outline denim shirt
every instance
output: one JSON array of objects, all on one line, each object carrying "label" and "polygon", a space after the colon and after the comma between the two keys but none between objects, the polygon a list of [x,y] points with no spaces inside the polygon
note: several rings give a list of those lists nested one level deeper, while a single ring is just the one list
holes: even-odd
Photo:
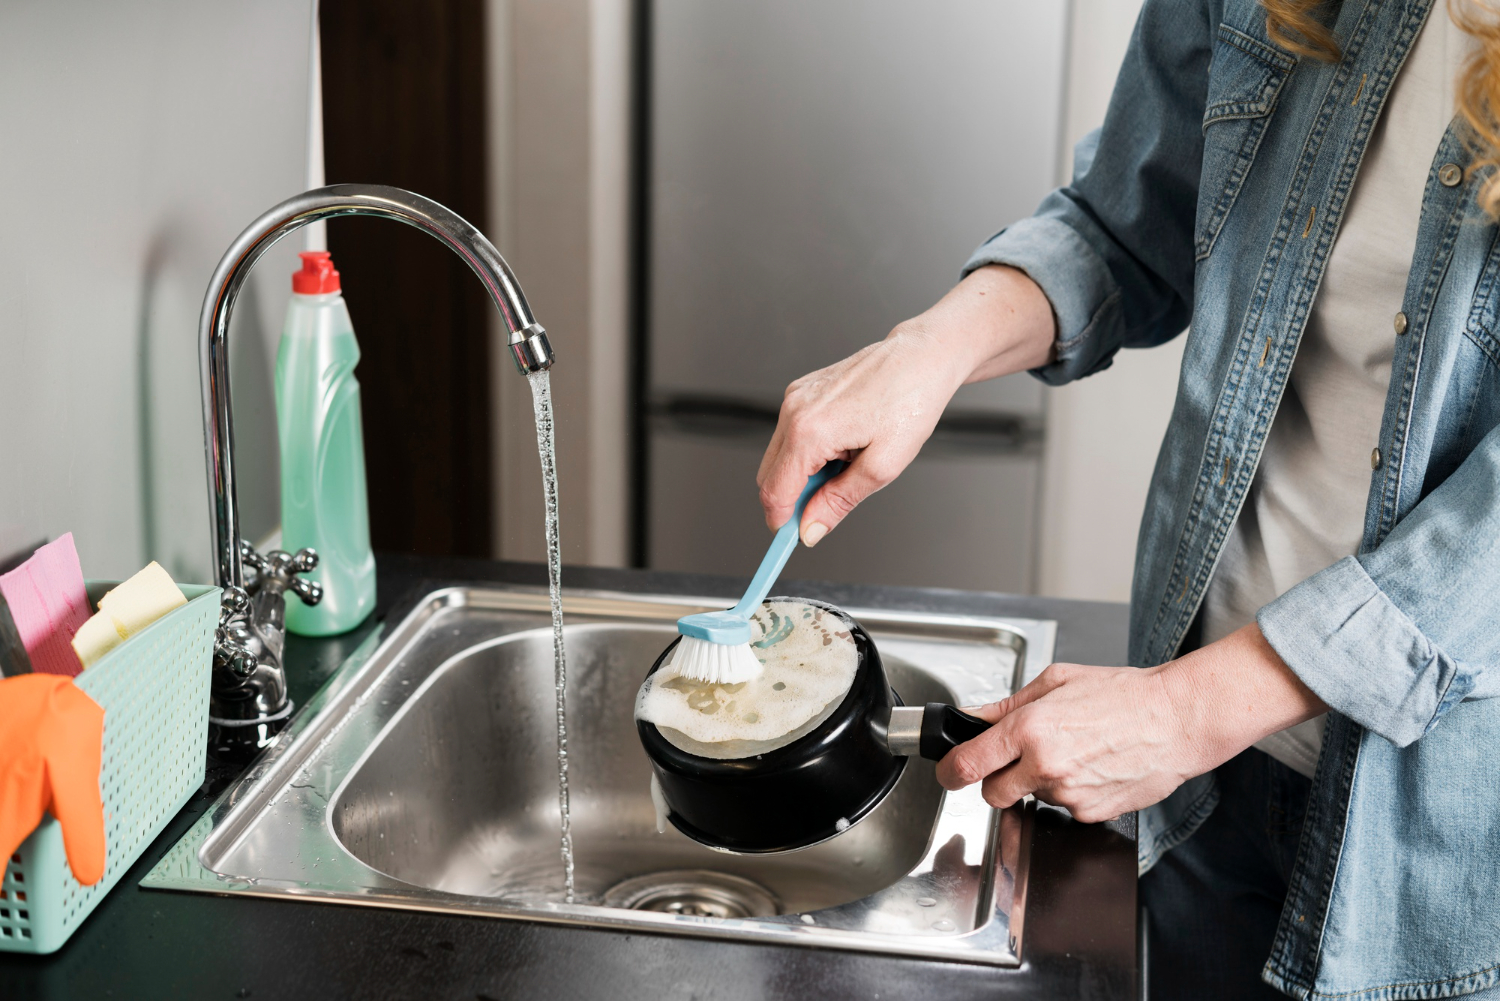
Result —
[{"label": "denim shirt", "polygon": [[[1264,979],[1298,998],[1378,999],[1448,997],[1495,985],[1500,973],[1500,699],[1500,539],[1500,253],[1496,225],[1474,203],[1480,177],[1441,169],[1473,160],[1456,119],[1432,157],[1400,320],[1368,334],[1394,340],[1394,362],[1372,469],[1361,550],[1300,583],[1259,611],[1259,628],[1292,670],[1331,708],[1299,852]],[[1049,297],[1057,318],[1056,360],[1035,373],[1054,385],[1102,371],[1119,349],[1164,343],[1190,325],[1173,414],[1159,454],[1138,541],[1131,610],[1130,663],[1161,664],[1183,649],[1225,541],[1250,487],[1373,127],[1400,68],[1427,16],[1447,16],[1434,0],[1347,0],[1327,10],[1344,56],[1334,64],[1296,57],[1268,39],[1264,9],[1254,0],[1146,0],[1102,128],[1078,144],[1073,182],[976,251],[965,270],[997,262],[1027,271]],[[1212,774],[1192,780],[1141,816],[1141,868],[1190,835],[1218,801]]]}]

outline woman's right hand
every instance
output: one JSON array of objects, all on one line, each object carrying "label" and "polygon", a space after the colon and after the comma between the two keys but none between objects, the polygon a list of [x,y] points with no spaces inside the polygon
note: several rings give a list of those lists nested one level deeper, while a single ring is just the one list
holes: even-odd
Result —
[{"label": "woman's right hand", "polygon": [[943,410],[961,385],[1043,365],[1051,359],[1055,325],[1051,307],[1043,291],[1021,271],[1003,266],[987,266],[973,272],[928,311],[897,326],[886,338],[839,362],[798,379],[786,391],[775,432],[762,461],[757,479],[768,526],[775,529],[786,522],[808,477],[832,459],[847,459],[851,464],[809,500],[799,529],[803,543],[813,547],[863,500],[895,479],[910,463],[934,429]]}]

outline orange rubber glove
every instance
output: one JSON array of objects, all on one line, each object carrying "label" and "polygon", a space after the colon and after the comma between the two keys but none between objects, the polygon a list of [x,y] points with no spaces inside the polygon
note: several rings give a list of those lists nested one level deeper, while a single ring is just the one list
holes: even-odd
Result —
[{"label": "orange rubber glove", "polygon": [[84,885],[96,884],[104,873],[105,853],[103,806],[99,787],[104,710],[65,675],[29,674],[0,680],[0,872],[24,839],[38,826],[48,811],[60,822],[67,859],[76,878]]}]

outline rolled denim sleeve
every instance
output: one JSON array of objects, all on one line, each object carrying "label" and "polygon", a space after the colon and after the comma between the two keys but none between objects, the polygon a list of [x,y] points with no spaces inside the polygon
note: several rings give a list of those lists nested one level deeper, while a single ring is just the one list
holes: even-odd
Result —
[{"label": "rolled denim sleeve", "polygon": [[1500,671],[1486,668],[1500,662],[1500,430],[1492,430],[1447,480],[1420,501],[1375,549],[1340,561],[1297,585],[1259,611],[1258,622],[1267,640],[1297,676],[1331,707],[1398,746],[1410,745],[1438,723],[1444,713],[1463,700],[1500,696]]},{"label": "rolled denim sleeve", "polygon": [[1107,368],[1119,348],[1152,346],[1167,341],[1186,328],[1192,299],[1194,271],[1193,233],[1203,146],[1202,127],[1214,23],[1210,4],[1197,0],[1147,0],[1138,19],[1102,128],[1084,138],[1075,149],[1073,182],[1049,194],[1033,216],[1014,224],[987,241],[965,263],[963,274],[993,263],[1017,267],[1036,281],[1051,301],[1058,325],[1055,361],[1032,372],[1047,383],[1062,384]]}]

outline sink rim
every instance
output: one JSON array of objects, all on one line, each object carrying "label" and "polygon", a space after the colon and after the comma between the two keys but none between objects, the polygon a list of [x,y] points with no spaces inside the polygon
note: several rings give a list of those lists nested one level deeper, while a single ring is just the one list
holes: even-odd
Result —
[{"label": "sink rim", "polygon": [[[440,586],[415,595],[376,628],[295,717],[281,739],[244,772],[140,883],[149,888],[301,899],[802,946],[831,948],[1005,966],[1019,965],[1029,858],[1032,804],[996,812],[983,803],[977,787],[944,796],[924,858],[900,885],[929,865],[950,805],[959,813],[986,811],[982,905],[986,914],[972,931],[959,934],[903,934],[819,925],[816,917],[845,909],[874,908],[885,890],[849,904],[813,913],[815,924],[801,924],[796,915],[774,919],[726,919],[619,909],[592,904],[528,903],[435,890],[388,876],[347,852],[328,817],[338,789],[385,733],[392,718],[404,711],[452,654],[434,661],[333,780],[318,814],[326,847],[348,856],[345,869],[357,870],[358,884],[264,878],[221,870],[277,801],[308,786],[295,786],[384,682],[403,664],[403,654],[439,612],[467,607],[540,617],[548,612],[546,589],[486,584]],[[877,637],[897,635],[981,639],[1011,648],[1017,654],[1011,678],[950,677],[919,664],[967,703],[995,698],[979,682],[1012,692],[1051,661],[1056,625],[1049,620],[852,608],[850,612]],[[610,591],[564,589],[564,613],[576,624],[672,623],[683,614],[723,607],[723,599]],[[513,637],[542,625],[521,625],[495,638]]]}]

